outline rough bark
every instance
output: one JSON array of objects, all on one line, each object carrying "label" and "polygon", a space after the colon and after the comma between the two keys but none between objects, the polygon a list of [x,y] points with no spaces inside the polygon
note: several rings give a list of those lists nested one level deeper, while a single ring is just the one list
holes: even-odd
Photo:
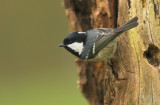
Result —
[{"label": "rough bark", "polygon": [[90,104],[91,105],[104,105],[102,104],[111,105],[160,105],[160,42],[160,1],[158,0],[102,0],[64,0],[64,5],[66,10],[66,14],[69,20],[70,30],[71,32],[76,31],[83,31],[95,28],[107,27],[112,28],[119,26],[123,24],[135,16],[139,16],[139,26],[129,31],[124,33],[119,39],[117,51],[114,56],[112,60],[113,68],[107,67],[106,61],[94,63],[92,62],[83,61],[77,58],[75,58],[78,68],[79,79],[78,81],[79,87],[82,92]]}]

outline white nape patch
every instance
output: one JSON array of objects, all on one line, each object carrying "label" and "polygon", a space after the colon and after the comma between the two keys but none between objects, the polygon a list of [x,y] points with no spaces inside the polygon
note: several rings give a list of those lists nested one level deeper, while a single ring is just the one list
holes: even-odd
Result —
[{"label": "white nape patch", "polygon": [[93,49],[92,53],[93,52],[94,55],[95,53],[95,42],[93,45],[92,51]]},{"label": "white nape patch", "polygon": [[87,32],[78,32],[78,34],[85,34]]},{"label": "white nape patch", "polygon": [[68,45],[67,46],[76,52],[80,53],[79,54],[79,56],[82,52],[83,48],[83,42],[79,43],[77,42],[73,42],[75,43],[72,43]]}]

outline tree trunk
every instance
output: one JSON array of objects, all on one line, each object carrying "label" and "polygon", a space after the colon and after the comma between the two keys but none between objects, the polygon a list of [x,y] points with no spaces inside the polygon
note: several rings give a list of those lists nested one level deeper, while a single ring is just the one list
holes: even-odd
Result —
[{"label": "tree trunk", "polygon": [[91,62],[83,61],[75,57],[78,68],[79,80],[79,87],[82,92],[90,104],[91,105],[154,105],[160,105],[160,42],[160,0],[104,0],[64,0],[64,5],[66,10],[66,14],[69,20],[70,28],[70,32],[77,31],[85,31],[94,28],[113,28],[121,25],[128,21],[137,15],[139,24],[137,27],[126,32],[121,35],[118,42],[118,47],[114,57],[111,60],[113,64],[113,68],[107,67],[107,63],[105,61],[101,62]]}]

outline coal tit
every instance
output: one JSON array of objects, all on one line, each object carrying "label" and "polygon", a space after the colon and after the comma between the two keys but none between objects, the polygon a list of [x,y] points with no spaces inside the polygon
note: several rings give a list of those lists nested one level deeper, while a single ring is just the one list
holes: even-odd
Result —
[{"label": "coal tit", "polygon": [[100,61],[104,60],[109,59],[112,57],[116,50],[117,46],[117,39],[120,34],[128,30],[137,26],[138,24],[137,19],[138,21],[138,17],[134,17],[134,18],[130,20],[130,21],[118,28],[104,28],[94,29],[83,32],[74,32],[70,34],[64,39],[63,44],[60,44],[59,47],[63,47],[74,55],[80,58],[80,59],[92,61]]}]

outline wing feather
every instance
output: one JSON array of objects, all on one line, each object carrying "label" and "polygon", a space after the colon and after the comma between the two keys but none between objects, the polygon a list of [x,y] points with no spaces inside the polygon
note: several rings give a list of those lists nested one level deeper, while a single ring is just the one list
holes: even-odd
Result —
[{"label": "wing feather", "polygon": [[95,45],[95,50],[96,54],[104,47],[111,41],[115,38],[117,38],[115,37],[119,34],[117,33],[116,32],[115,34],[114,29],[98,29],[101,31],[96,40],[95,44],[96,46]]}]

